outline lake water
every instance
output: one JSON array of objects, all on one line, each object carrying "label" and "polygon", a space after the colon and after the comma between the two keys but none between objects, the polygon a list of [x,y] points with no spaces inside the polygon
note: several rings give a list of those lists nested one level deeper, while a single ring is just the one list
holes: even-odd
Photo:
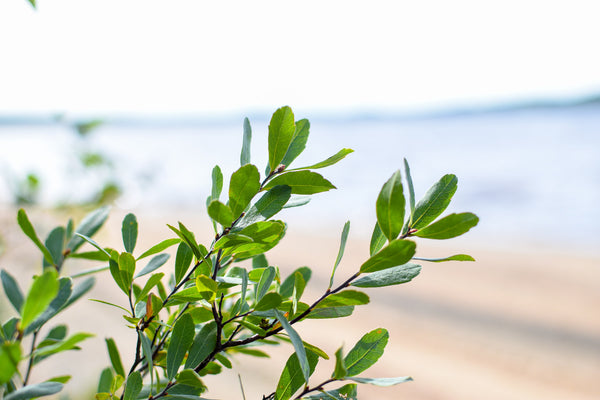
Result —
[{"label": "lake water", "polygon": [[[294,162],[295,166],[308,165],[326,158],[345,146],[356,150],[339,164],[321,172],[337,186],[338,190],[316,195],[307,210],[297,209],[285,210],[284,219],[303,228],[325,224],[340,230],[346,219],[351,219],[354,232],[369,234],[375,219],[374,203],[381,186],[406,157],[410,164],[418,198],[443,174],[454,173],[459,177],[459,188],[449,210],[453,212],[472,211],[481,217],[480,225],[466,236],[491,246],[537,245],[600,255],[600,114],[598,108],[588,107],[528,110],[426,118],[396,119],[364,118],[333,120],[297,115],[311,119],[311,133],[306,151]],[[73,153],[89,147],[101,151],[113,161],[119,180],[127,190],[116,206],[123,208],[177,206],[196,206],[204,213],[204,201],[210,190],[210,172],[213,165],[219,164],[227,178],[239,165],[242,131],[242,116],[239,121],[212,123],[105,124],[93,133],[87,141],[82,141],[68,128],[59,124],[32,125],[22,124],[0,125],[0,171],[6,176],[34,171],[40,175],[43,187],[41,200],[46,204],[81,199],[96,186],[95,180],[103,177],[83,173],[78,167]],[[253,162],[262,167],[266,164],[267,119],[251,119],[253,130]],[[10,202],[10,190],[5,180],[0,183],[0,202]]]}]

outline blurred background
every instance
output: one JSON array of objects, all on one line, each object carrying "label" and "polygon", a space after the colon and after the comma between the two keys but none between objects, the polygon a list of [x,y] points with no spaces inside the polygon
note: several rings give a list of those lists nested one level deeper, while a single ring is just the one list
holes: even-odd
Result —
[{"label": "blurred background", "polygon": [[[40,263],[35,249],[17,229],[16,208],[25,205],[35,215],[42,235],[67,216],[98,204],[114,205],[102,244],[119,246],[120,219],[130,211],[139,216],[141,241],[149,246],[171,235],[164,225],[180,220],[211,238],[204,202],[210,190],[211,166],[219,164],[227,177],[239,166],[243,117],[249,117],[253,130],[252,163],[266,165],[267,128],[271,114],[280,106],[291,105],[297,119],[309,118],[312,132],[299,164],[318,162],[347,146],[356,152],[324,173],[339,189],[318,196],[305,208],[287,210],[288,236],[269,258],[285,272],[305,264],[324,273],[315,277],[314,297],[324,289],[344,221],[351,219],[350,245],[341,267],[348,275],[368,256],[368,242],[375,218],[374,203],[382,183],[408,158],[418,198],[445,173],[456,173],[460,184],[449,211],[473,211],[480,217],[480,225],[465,236],[449,242],[419,241],[420,257],[472,253],[477,263],[427,264],[415,282],[372,294],[372,305],[349,319],[331,321],[319,329],[307,323],[299,333],[332,353],[344,342],[348,348],[366,331],[381,325],[391,330],[388,350],[372,376],[412,375],[416,381],[387,389],[359,388],[360,399],[598,399],[600,394],[600,107],[599,4],[594,1],[406,1],[200,2],[39,0],[35,10],[26,0],[4,0],[0,5],[0,267],[20,273],[22,285]],[[68,384],[71,398],[85,398],[94,387],[97,374],[108,362],[101,335],[118,337],[123,348],[132,340],[130,331],[110,327],[122,322],[118,314],[95,303],[73,311],[82,327],[97,332],[94,357],[76,351],[71,368],[86,363],[85,377]],[[209,398],[242,399],[228,380],[240,373],[249,399],[271,392],[291,348],[256,367],[243,357],[231,373],[214,382]],[[118,294],[110,284],[98,283],[96,299]],[[2,297],[0,314],[10,314]]]}]

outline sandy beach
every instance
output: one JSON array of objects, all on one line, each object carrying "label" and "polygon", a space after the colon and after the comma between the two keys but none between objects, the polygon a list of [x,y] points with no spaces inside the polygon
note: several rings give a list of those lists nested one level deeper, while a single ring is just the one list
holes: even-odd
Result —
[{"label": "sandy beach", "polygon": [[[389,388],[359,387],[359,399],[461,400],[467,399],[510,400],[592,400],[600,397],[600,260],[533,248],[516,249],[509,252],[470,247],[468,237],[455,248],[452,242],[418,241],[418,256],[432,257],[467,252],[476,258],[476,263],[423,263],[422,273],[412,282],[398,286],[368,291],[372,304],[357,309],[350,318],[304,322],[295,326],[303,339],[322,348],[331,356],[341,344],[348,351],[363,334],[378,327],[389,329],[390,339],[385,354],[375,366],[362,375],[370,377],[411,375],[415,381]],[[71,332],[86,331],[97,333],[96,337],[82,344],[82,351],[60,355],[40,364],[33,378],[39,380],[58,374],[72,374],[75,378],[66,386],[71,399],[89,398],[94,389],[99,371],[110,363],[104,345],[104,337],[114,337],[124,356],[124,365],[130,364],[133,351],[125,350],[134,343],[133,331],[125,328],[119,310],[86,300],[63,313],[59,320],[71,322]],[[284,276],[297,267],[308,265],[313,269],[313,277],[304,295],[307,302],[316,298],[325,290],[338,249],[339,228],[319,228],[318,232],[298,231],[291,225],[286,237],[277,248],[268,253],[270,264],[279,266]],[[270,349],[271,359],[238,358],[232,370],[217,377],[205,378],[210,390],[204,397],[215,399],[242,399],[238,381],[240,374],[247,399],[258,399],[272,391],[278,379],[278,372],[293,350],[291,346]],[[0,266],[15,275],[23,287],[29,285],[28,276],[39,267],[38,251],[16,226],[16,210],[3,207],[0,217],[4,252],[0,254]],[[136,211],[141,226],[136,254],[172,235],[165,225],[181,220],[203,241],[210,241],[211,234],[205,213],[186,210],[165,211]],[[337,282],[352,274],[367,257],[368,242],[363,235],[351,233],[344,258],[337,273]],[[124,212],[113,210],[107,224],[97,236],[99,244],[120,247],[120,225]],[[109,276],[100,274],[95,287],[88,298],[125,300]],[[41,235],[47,233],[54,223],[66,221],[66,215],[34,210],[28,212]],[[333,368],[333,361],[319,363],[313,382],[328,378]],[[68,264],[68,274],[95,264],[75,262]],[[1,311],[4,318],[10,313],[8,302],[2,296]]]}]

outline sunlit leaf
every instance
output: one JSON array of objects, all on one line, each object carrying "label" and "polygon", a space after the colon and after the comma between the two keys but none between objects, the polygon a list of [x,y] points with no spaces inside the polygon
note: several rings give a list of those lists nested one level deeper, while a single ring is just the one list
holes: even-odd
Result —
[{"label": "sunlit leaf", "polygon": [[41,275],[35,278],[23,305],[21,323],[21,329],[25,330],[29,324],[45,310],[57,294],[59,289],[59,282],[57,279],[57,272],[53,269],[46,269],[46,271]]},{"label": "sunlit leaf", "polygon": [[242,148],[240,156],[240,162],[241,166],[251,163],[251,147],[252,131],[250,123],[247,117],[246,119],[245,117],[243,125],[243,141]]},{"label": "sunlit leaf", "polygon": [[294,194],[308,195],[327,191],[336,188],[332,183],[316,172],[305,170],[284,173],[275,177],[263,188],[267,190],[279,185],[285,185],[291,187],[291,193]]},{"label": "sunlit leaf", "polygon": [[194,339],[194,324],[192,318],[189,314],[183,314],[175,324],[171,336],[171,340],[167,351],[166,368],[167,377],[170,379],[174,378],[180,366],[184,359],[185,355],[192,344]]},{"label": "sunlit leaf", "polygon": [[413,257],[413,260],[425,261],[432,262],[436,262],[457,261],[475,261],[475,260],[472,256],[464,254],[459,254],[455,255],[443,258],[427,258]]},{"label": "sunlit leaf", "polygon": [[27,215],[24,209],[19,209],[17,216],[18,223],[22,230],[32,241],[40,250],[44,256],[44,259],[51,265],[56,265],[55,261],[54,261],[50,252],[38,237],[33,226],[29,220]]},{"label": "sunlit leaf", "polygon": [[129,253],[132,253],[135,247],[137,239],[138,231],[138,225],[137,220],[134,214],[129,213],[125,217],[122,224],[122,236],[125,250]]},{"label": "sunlit leaf", "polygon": [[474,214],[466,212],[468,213],[451,214],[423,228],[416,231],[414,235],[424,238],[435,239],[447,239],[459,236],[467,232],[479,222],[479,218]]},{"label": "sunlit leaf", "polygon": [[360,270],[362,273],[382,270],[407,263],[414,256],[416,249],[416,243],[407,240],[395,239],[377,253],[369,258],[366,262],[361,265]]},{"label": "sunlit leaf", "polygon": [[343,256],[350,227],[350,221],[347,221],[344,226],[341,236],[341,239],[337,257],[332,271],[329,284],[329,288],[333,287],[334,276],[337,268]]},{"label": "sunlit leaf", "polygon": [[400,233],[404,224],[405,206],[405,200],[403,192],[402,180],[400,171],[398,170],[392,176],[383,186],[376,201],[376,212],[378,224],[382,231],[389,241],[396,239]]},{"label": "sunlit leaf", "polygon": [[370,367],[380,358],[388,341],[389,336],[388,331],[382,328],[378,328],[364,335],[349,352],[346,356],[344,360],[347,371],[347,376],[356,376]]},{"label": "sunlit leaf", "polygon": [[121,359],[120,354],[115,343],[114,339],[110,338],[106,338],[105,340],[111,363],[112,366],[117,375],[124,377],[125,373]]},{"label": "sunlit leaf", "polygon": [[[106,206],[98,209],[89,214],[82,220],[80,224],[75,230],[75,232],[90,238],[97,232],[104,223],[108,217],[110,209],[110,207]],[[74,235],[69,242],[66,247],[72,251],[70,252],[75,252],[84,242],[80,236]]]},{"label": "sunlit leaf", "polygon": [[431,187],[425,195],[416,205],[409,226],[413,229],[419,229],[428,225],[438,217],[448,206],[457,188],[457,179],[455,175],[449,174],[443,177],[435,184]]},{"label": "sunlit leaf", "polygon": [[229,207],[230,207],[234,217],[238,217],[246,208],[252,199],[258,192],[260,188],[260,175],[256,166],[247,163],[232,174],[229,189]]},{"label": "sunlit leaf", "polygon": [[421,270],[421,266],[416,264],[408,263],[403,265],[398,266],[375,272],[369,274],[363,275],[351,283],[352,286],[367,288],[395,285],[405,283],[410,281],[419,274]]},{"label": "sunlit leaf", "polygon": [[290,107],[284,106],[275,111],[270,121],[269,128],[268,142],[269,164],[270,171],[274,171],[284,158],[292,141],[296,129],[294,119],[294,115]]},{"label": "sunlit leaf", "polygon": [[315,164],[309,166],[292,169],[287,171],[303,170],[312,169],[318,169],[327,167],[335,164],[345,158],[349,154],[355,150],[344,148],[339,151],[325,160]]}]

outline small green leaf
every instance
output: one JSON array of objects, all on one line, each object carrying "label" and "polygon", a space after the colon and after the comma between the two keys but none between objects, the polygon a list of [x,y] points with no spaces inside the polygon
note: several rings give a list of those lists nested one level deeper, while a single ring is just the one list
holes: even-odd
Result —
[{"label": "small green leaf", "polygon": [[117,308],[118,308],[124,311],[129,314],[131,313],[130,310],[128,310],[125,308],[116,304],[112,303],[97,299],[90,299],[88,300],[96,302],[107,305]]},{"label": "small green leaf", "polygon": [[21,322],[21,330],[25,330],[29,324],[33,322],[35,318],[39,316],[50,304],[59,291],[59,282],[57,279],[57,272],[53,269],[47,269],[42,275],[35,278],[23,306]]},{"label": "small green leaf", "polygon": [[410,377],[405,377],[383,378],[369,378],[353,377],[349,377],[348,379],[356,382],[366,384],[370,384],[378,386],[387,387],[414,380]]},{"label": "small green leaf", "polygon": [[200,375],[192,369],[184,369],[178,374],[177,378],[177,382],[180,384],[202,389],[206,388],[206,387],[201,379]]},{"label": "small green leaf", "polygon": [[17,371],[18,365],[21,358],[21,354],[20,343],[15,343],[5,342],[0,345],[0,385],[4,385],[6,383],[10,381],[13,376]]},{"label": "small green leaf", "polygon": [[459,254],[455,255],[443,258],[433,258],[435,259],[427,258],[413,257],[413,260],[425,261],[432,262],[436,262],[457,261],[475,261],[475,260],[472,256],[464,254]]},{"label": "small green leaf", "polygon": [[66,304],[70,298],[72,293],[72,280],[69,278],[61,278],[59,281],[59,289],[57,294],[50,303],[39,316],[34,319],[24,330],[24,334],[27,335],[42,327],[46,322],[57,314],[61,310],[70,304]]},{"label": "small green leaf", "polygon": [[296,129],[294,119],[294,115],[290,107],[286,106],[276,110],[271,119],[269,126],[268,144],[269,162],[270,171],[274,171],[283,160],[293,139]]},{"label": "small green leaf", "polygon": [[336,351],[335,356],[335,360],[336,360],[334,372],[333,371],[332,378],[335,379],[340,379],[344,378],[347,374],[347,370],[344,362],[343,353],[343,347],[341,347]]},{"label": "small green leaf", "polygon": [[122,236],[125,250],[129,253],[132,253],[135,247],[137,239],[138,233],[138,225],[137,220],[134,214],[129,213],[125,217],[122,224]]},{"label": "small green leaf", "polygon": [[370,367],[380,358],[388,341],[389,336],[388,331],[382,328],[378,328],[364,335],[350,351],[345,357],[344,361],[347,368],[347,376],[356,376]]},{"label": "small green leaf", "polygon": [[112,370],[109,368],[104,368],[101,373],[97,390],[98,393],[109,392],[113,376]]},{"label": "small green leaf", "polygon": [[153,274],[147,281],[143,288],[136,296],[135,301],[136,303],[141,300],[144,300],[152,288],[158,284],[164,275],[164,273],[156,273],[158,274]]},{"label": "small green leaf", "polygon": [[189,246],[185,243],[181,243],[178,247],[176,255],[175,264],[175,279],[176,285],[184,278],[186,273],[190,266],[193,258],[193,254]]},{"label": "small green leaf", "polygon": [[403,192],[402,180],[400,171],[398,170],[392,176],[383,186],[376,201],[376,212],[378,224],[382,231],[389,241],[396,239],[400,233],[404,224],[405,206],[405,200]]},{"label": "small green leaf", "polygon": [[204,247],[198,244],[193,233],[186,228],[180,221],[179,223],[179,229],[178,229],[168,224],[166,225],[181,238],[191,249],[197,259],[200,260],[208,253]]},{"label": "small green leaf", "polygon": [[357,400],[357,385],[354,383],[350,384],[346,384],[338,389],[322,392],[319,394],[311,395],[307,397],[303,397],[303,399],[318,400]]},{"label": "small green leaf", "polygon": [[467,212],[468,213],[451,214],[415,232],[414,235],[419,237],[433,239],[447,239],[459,236],[467,232],[479,222],[479,218],[474,214]]},{"label": "small green leaf", "polygon": [[224,227],[229,227],[234,220],[233,214],[230,208],[226,205],[222,203],[218,200],[212,200],[206,209],[210,218]]},{"label": "small green leaf", "polygon": [[337,268],[343,256],[350,227],[350,221],[347,221],[344,226],[341,237],[340,245],[337,256],[331,275],[329,285],[329,290],[333,286],[334,276]]},{"label": "small green leaf", "polygon": [[120,355],[115,342],[113,338],[106,338],[105,340],[112,366],[117,375],[124,377],[125,373],[121,360]]},{"label": "small green leaf", "polygon": [[0,273],[0,277],[2,282],[3,288],[6,295],[12,305],[18,313],[20,313],[23,305],[24,300],[24,296],[19,286],[17,281],[7,271],[3,270]]},{"label": "small green leaf", "polygon": [[95,261],[108,261],[110,257],[107,253],[108,253],[106,249],[103,250],[105,251],[93,251],[74,253],[69,254],[69,258],[73,258],[90,260]]},{"label": "small green leaf", "polygon": [[320,302],[314,309],[333,307],[362,305],[368,304],[370,300],[368,296],[364,293],[359,291],[353,290],[343,290],[343,291],[330,295]]},{"label": "small green leaf", "polygon": [[298,207],[308,204],[311,200],[310,196],[299,196],[295,195],[284,205],[283,209]]},{"label": "small green leaf", "polygon": [[416,264],[409,263],[398,266],[375,272],[362,276],[350,284],[353,286],[367,288],[379,287],[402,284],[410,281],[419,274],[421,270],[421,266]]},{"label": "small green leaf", "polygon": [[[135,278],[138,278],[154,271],[166,263],[170,257],[170,254],[162,253],[152,258],[144,268],[135,275]],[[177,239],[177,244],[182,242],[178,239]]]},{"label": "small green leaf", "polygon": [[262,297],[260,301],[255,305],[254,310],[257,311],[264,311],[276,308],[281,304],[282,300],[281,295],[277,293],[271,292]]},{"label": "small green leaf", "polygon": [[[51,231],[47,238],[45,242],[45,246],[51,254],[52,258],[56,263],[59,267],[62,263],[65,243],[65,228],[61,227],[57,227]],[[51,266],[44,257],[43,262],[44,267]]]},{"label": "small green leaf", "polygon": [[126,381],[122,399],[125,400],[135,400],[142,389],[143,383],[141,375],[138,371],[135,371],[128,376]]},{"label": "small green leaf", "polygon": [[305,170],[312,169],[318,169],[327,167],[335,164],[345,158],[350,153],[354,152],[354,150],[346,148],[343,148],[335,154],[325,160],[315,164],[309,166],[296,168],[287,171]]},{"label": "small green leaf", "polygon": [[61,391],[63,387],[63,383],[53,382],[43,382],[39,383],[25,386],[5,396],[3,400],[27,400],[39,397],[52,395]]},{"label": "small green leaf", "polygon": [[50,252],[38,237],[33,226],[29,220],[27,215],[24,209],[18,209],[17,219],[18,223],[22,230],[34,243],[41,251],[44,256],[44,259],[51,265],[56,265],[55,261],[54,261]]},{"label": "small green leaf", "polygon": [[243,141],[242,148],[240,156],[240,162],[241,166],[248,164],[250,164],[251,160],[251,145],[252,131],[250,123],[248,118],[245,118],[243,125]]},{"label": "small green leaf", "polygon": [[146,257],[160,252],[172,246],[181,242],[181,239],[175,238],[171,238],[173,239],[167,239],[154,246],[145,252],[137,258],[138,261]]},{"label": "small green leaf", "polygon": [[217,164],[212,171],[212,183],[211,196],[211,200],[218,200],[221,194],[223,185],[223,176],[220,168]]},{"label": "small green leaf", "polygon": [[[297,353],[293,353],[288,359],[279,379],[275,395],[275,400],[289,400],[293,394],[305,384],[306,380],[301,366],[298,360]],[[310,351],[306,353],[309,370],[309,375],[312,375],[318,362],[318,356]]]},{"label": "small green leaf", "polygon": [[93,334],[87,333],[78,333],[71,336],[65,340],[56,343],[52,345],[46,346],[40,348],[34,352],[34,356],[38,357],[42,357],[74,349],[78,349],[77,344],[86,339],[94,336]]},{"label": "small green leaf", "polygon": [[256,287],[256,294],[255,298],[258,303],[262,298],[268,291],[276,275],[276,268],[271,266],[266,268],[262,274],[259,282]]},{"label": "small green leaf", "polygon": [[294,134],[291,142],[282,161],[279,163],[289,167],[291,164],[305,149],[309,134],[310,124],[307,119],[301,119],[303,120],[296,121]]},{"label": "small green leaf", "polygon": [[414,214],[415,206],[415,195],[413,183],[412,179],[409,165],[405,157],[404,160],[404,164],[405,174],[409,190],[409,204],[410,208],[411,216]]},{"label": "small green leaf", "polygon": [[448,206],[453,196],[457,189],[457,179],[455,175],[449,174],[443,177],[435,184],[431,187],[425,195],[416,205],[409,226],[412,229],[420,229],[428,225],[438,217]]},{"label": "small green leaf", "polygon": [[324,178],[319,174],[315,172],[306,170],[295,171],[282,174],[275,177],[266,185],[264,189],[268,190],[278,185],[286,185],[290,187],[292,194],[297,194],[308,195],[327,191],[336,188],[333,184]]},{"label": "small green leaf", "polygon": [[[106,206],[92,212],[86,216],[75,230],[75,232],[90,238],[97,232],[104,223],[108,217],[110,209],[110,207]],[[69,242],[66,247],[71,250],[71,253],[75,252],[84,242],[80,236],[74,235]]]},{"label": "small green leaf", "polygon": [[209,277],[204,275],[200,275],[196,277],[196,288],[201,297],[209,302],[215,299],[217,290],[217,283]]},{"label": "small green leaf", "polygon": [[215,348],[217,339],[216,334],[216,323],[212,321],[202,326],[202,327],[195,337],[192,345],[189,350],[189,355],[186,361],[184,368],[196,368]]},{"label": "small green leaf", "polygon": [[360,268],[361,273],[378,271],[407,263],[414,256],[416,249],[416,245],[413,241],[397,239],[392,241],[385,247],[362,264]]},{"label": "small green leaf", "polygon": [[101,252],[103,252],[110,259],[110,255],[107,249],[102,248],[101,246],[92,239],[86,236],[76,232],[74,235],[80,238],[86,242],[87,242],[96,248]]},{"label": "small green leaf", "polygon": [[304,382],[308,383],[309,378],[311,374],[310,367],[307,357],[306,351],[304,347],[303,343],[300,337],[296,331],[292,327],[289,323],[285,316],[275,309],[275,316],[289,336],[291,340],[297,356],[304,379]]},{"label": "small green leaf", "polygon": [[153,385],[153,367],[154,367],[152,347],[151,343],[147,336],[142,332],[138,331],[138,336],[142,345],[142,350],[146,363],[147,363],[151,381],[151,388]]},{"label": "small green leaf", "polygon": [[288,186],[275,186],[264,194],[249,210],[243,220],[244,225],[258,221],[267,220],[275,215],[280,211],[281,211],[291,196],[291,188]]},{"label": "small green leaf", "polygon": [[134,257],[130,253],[124,252],[119,255],[118,262],[119,270],[125,273],[120,275],[124,278],[124,282],[127,288],[129,288],[133,279],[133,276],[135,272],[136,262]]},{"label": "small green leaf", "polygon": [[183,314],[175,324],[171,336],[171,340],[167,351],[166,366],[167,378],[172,379],[175,377],[180,366],[184,359],[185,355],[192,344],[194,339],[194,324],[192,318],[189,314]]},{"label": "small green leaf", "polygon": [[231,177],[229,191],[229,207],[230,207],[234,217],[239,216],[246,208],[252,199],[258,192],[260,188],[260,175],[256,166],[251,164],[246,164],[233,173]]},{"label": "small green leaf", "polygon": [[254,269],[261,268],[265,268],[269,266],[268,260],[264,254],[260,254],[255,256],[252,258],[252,268]]},{"label": "small green leaf", "polygon": [[370,246],[370,255],[372,256],[380,250],[384,246],[386,242],[386,238],[381,229],[378,223],[376,223],[371,237]]},{"label": "small green leaf", "polygon": [[295,283],[295,279],[294,277],[296,272],[299,272],[302,276],[305,283],[308,283],[310,279],[312,274],[312,270],[308,267],[304,266],[297,269],[288,276],[280,286],[279,291],[283,298],[287,298],[292,296],[293,291]]},{"label": "small green leaf", "polygon": [[122,387],[125,381],[125,379],[122,375],[118,374],[113,377],[113,381],[111,383],[111,387],[110,392],[114,394],[114,393]]}]

